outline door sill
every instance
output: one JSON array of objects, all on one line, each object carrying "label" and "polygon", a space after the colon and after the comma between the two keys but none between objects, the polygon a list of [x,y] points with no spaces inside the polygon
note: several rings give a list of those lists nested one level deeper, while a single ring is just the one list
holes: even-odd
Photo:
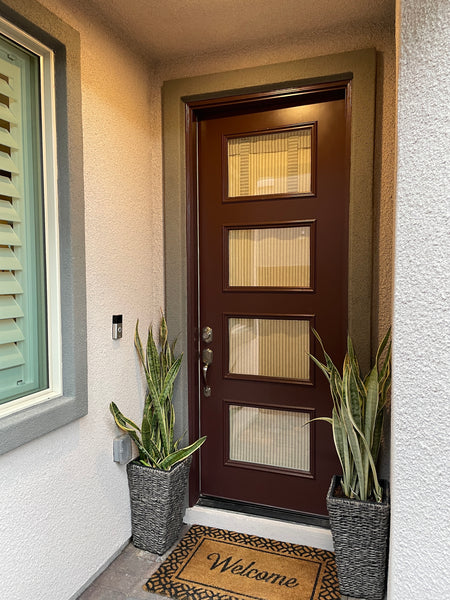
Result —
[{"label": "door sill", "polygon": [[329,517],[299,512],[291,510],[278,508],[222,498],[217,498],[206,496],[201,496],[196,505],[227,510],[283,521],[299,523],[305,525],[310,525],[330,529]]},{"label": "door sill", "polygon": [[[187,508],[184,517],[184,522],[189,525],[196,524],[224,529],[250,535],[255,535],[284,542],[310,546],[327,550],[334,551],[331,532],[329,528],[312,524],[312,519],[318,519],[310,515],[303,515],[295,513],[288,513],[291,519],[287,520],[285,512],[232,502],[226,502],[202,498],[194,507]],[[324,516],[320,521],[328,521]],[[296,522],[291,518],[296,515]],[[308,518],[309,522],[305,523],[305,518]],[[256,509],[260,514],[254,514]],[[271,510],[273,515],[268,516]],[[301,518],[304,522],[298,522]]]}]

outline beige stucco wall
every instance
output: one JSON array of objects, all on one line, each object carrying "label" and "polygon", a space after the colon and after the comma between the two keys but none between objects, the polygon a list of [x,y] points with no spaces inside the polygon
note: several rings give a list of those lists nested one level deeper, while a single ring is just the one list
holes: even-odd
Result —
[{"label": "beige stucco wall", "polygon": [[[143,328],[152,319],[157,320],[163,301],[163,261],[162,212],[160,188],[160,124],[153,107],[159,106],[159,88],[152,83],[151,69],[134,52],[107,32],[90,17],[78,13],[76,1],[63,6],[58,0],[44,0],[44,4],[81,34],[82,112],[85,196],[88,376],[89,412],[87,416],[6,454],[0,459],[0,502],[2,509],[0,528],[0,597],[15,600],[27,597],[36,600],[69,600],[128,541],[131,531],[128,492],[125,469],[112,461],[112,440],[119,433],[107,408],[112,399],[132,418],[138,421],[143,399],[133,341],[134,325],[139,316]],[[121,341],[111,340],[111,318],[113,314],[124,314],[124,334]]]},{"label": "beige stucco wall", "polygon": [[[392,450],[391,483],[392,490],[389,600],[443,599],[449,596],[450,584],[450,509],[448,485],[450,473],[450,371],[450,201],[449,190],[450,112],[448,100],[450,93],[450,13],[448,0],[404,0],[397,2],[399,14],[398,153],[398,180],[396,228],[392,416]],[[418,147],[418,139],[427,141]]]},{"label": "beige stucco wall", "polygon": [[[266,43],[256,48],[232,48],[218,55],[190,57],[163,65],[149,66],[133,50],[133,40],[118,40],[89,14],[80,13],[77,3],[66,0],[40,0],[43,4],[81,33],[81,58],[84,170],[86,214],[86,253],[89,415],[2,456],[0,467],[1,486],[0,499],[4,512],[0,530],[2,543],[1,568],[2,594],[10,600],[28,597],[38,600],[63,600],[75,594],[130,537],[130,520],[125,468],[112,463],[112,439],[117,433],[107,408],[112,399],[132,418],[138,419],[143,393],[139,385],[138,368],[132,342],[133,327],[137,316],[145,323],[156,318],[164,300],[162,198],[162,143],[160,90],[163,80],[268,64],[374,46],[379,52],[375,170],[375,221],[374,322],[383,332],[391,315],[392,275],[391,259],[394,176],[394,80],[395,72],[393,28],[378,25],[359,30],[320,31],[282,44]],[[124,314],[124,336],[120,342],[111,341],[111,314]]]}]

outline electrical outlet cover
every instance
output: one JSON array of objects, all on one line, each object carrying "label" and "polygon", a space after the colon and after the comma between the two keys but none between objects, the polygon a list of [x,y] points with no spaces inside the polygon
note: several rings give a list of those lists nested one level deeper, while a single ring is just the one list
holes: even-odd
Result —
[{"label": "electrical outlet cover", "polygon": [[131,461],[132,455],[132,449],[131,440],[129,436],[125,434],[118,437],[113,440],[113,458],[114,462],[118,462],[120,464],[126,464]]}]

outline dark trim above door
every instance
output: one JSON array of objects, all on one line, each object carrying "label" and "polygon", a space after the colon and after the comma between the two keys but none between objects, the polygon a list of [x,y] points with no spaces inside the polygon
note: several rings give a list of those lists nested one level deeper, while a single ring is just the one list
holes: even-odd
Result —
[{"label": "dark trim above door", "polygon": [[[186,179],[186,161],[195,154],[195,118],[214,107],[215,115],[234,97],[239,96],[243,104],[277,99],[283,103],[295,89],[307,94],[317,94],[332,81],[337,91],[342,88],[342,81],[351,77],[351,91],[352,114],[351,131],[350,218],[349,279],[349,329],[357,345],[363,369],[370,363],[370,325],[372,250],[372,188],[375,91],[375,50],[369,49],[359,51],[213,75],[196,77],[165,82],[163,89],[164,195],[165,226],[166,312],[172,330],[180,330],[180,345],[185,352],[190,342],[195,344],[196,335],[189,337],[188,332],[196,332],[198,319],[197,306],[196,273],[187,273],[187,249],[197,243],[196,215],[185,198],[195,196],[195,182]],[[188,426],[191,440],[198,435],[198,418],[194,411],[188,411],[188,386],[197,386],[197,360],[185,365],[175,395],[179,434]],[[195,503],[198,498],[198,457],[195,458],[191,472],[190,503]],[[185,135],[186,129],[189,133],[187,146]]]}]

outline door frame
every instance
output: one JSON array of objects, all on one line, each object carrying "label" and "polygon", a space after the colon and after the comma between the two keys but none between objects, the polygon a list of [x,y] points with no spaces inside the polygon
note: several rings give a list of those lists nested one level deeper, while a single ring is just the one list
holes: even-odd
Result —
[{"label": "door frame", "polygon": [[[349,222],[348,309],[348,327],[358,349],[362,370],[367,369],[371,358],[371,311],[372,273],[372,206],[376,57],[374,48],[352,52],[230,72],[168,81],[163,84],[163,164],[166,315],[172,331],[179,332],[179,347],[188,358],[184,363],[174,395],[174,401],[177,413],[177,432],[180,436],[188,428],[191,442],[199,436],[198,385],[197,333],[198,325],[198,277],[196,263],[190,259],[197,253],[196,182],[187,171],[187,165],[195,156],[195,120],[207,108],[215,107],[219,111],[237,95],[246,103],[263,96],[268,98],[294,90],[327,87],[351,79],[351,153]],[[194,505],[199,497],[199,453],[195,454],[191,470],[189,492],[189,505]]]}]

